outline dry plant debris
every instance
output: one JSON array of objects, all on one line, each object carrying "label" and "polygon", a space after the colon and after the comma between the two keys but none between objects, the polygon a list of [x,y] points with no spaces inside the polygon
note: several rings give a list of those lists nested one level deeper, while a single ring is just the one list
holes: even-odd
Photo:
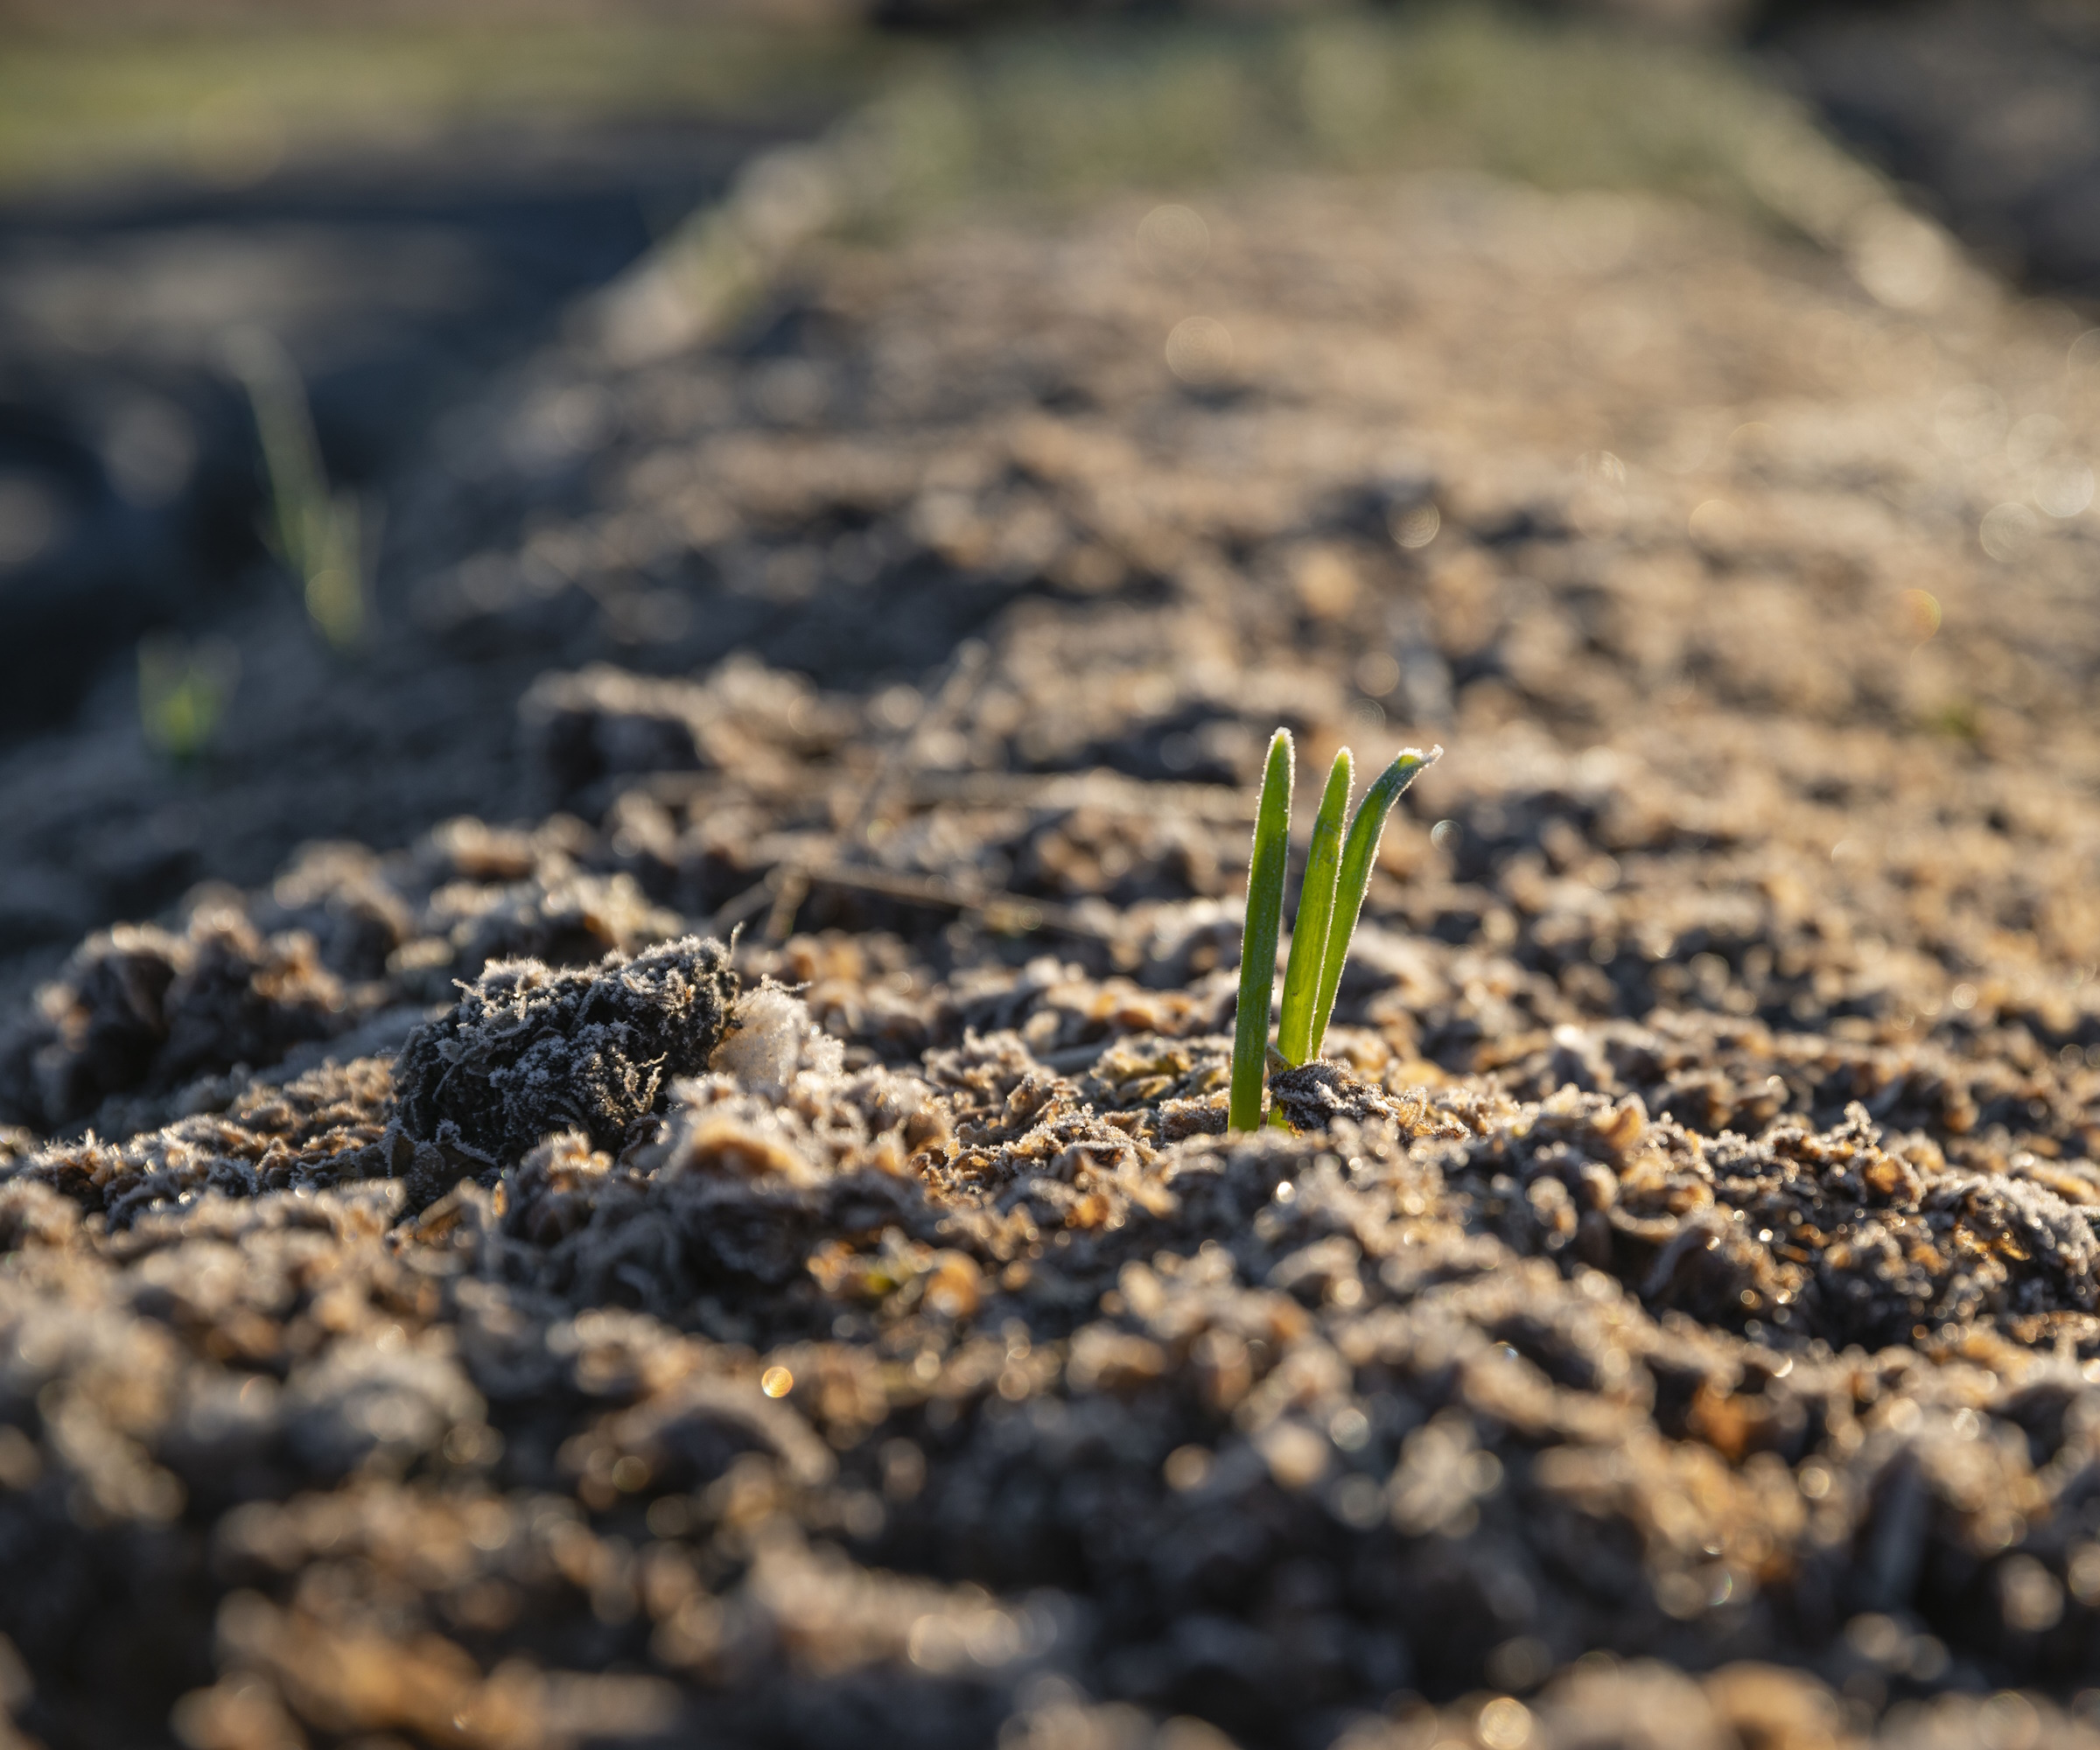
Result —
[{"label": "dry plant debris", "polygon": [[[458,766],[415,782],[539,799],[537,826],[421,822],[298,852],[272,882],[90,939],[9,1024],[0,1081],[0,1709],[46,1746],[176,1740],[192,1748],[638,1742],[1163,1746],[2091,1748],[2100,1597],[2100,747],[2079,708],[2100,658],[2090,518],[2046,509],[2100,429],[2100,394],[2058,312],[2015,307],[1953,265],[1929,310],[1874,304],[1839,267],[1663,206],[1442,182],[1278,186],[1207,205],[1205,260],[1163,265],[1134,248],[1143,203],[1032,229],[976,227],[878,255],[818,254],[758,340],[623,374],[564,351],[456,424],[402,525],[419,623],[371,654],[370,709],[457,727]],[[1292,1130],[1224,1130],[1251,779],[1278,721],[1314,759],[1441,734],[1455,751],[1409,795],[1376,868],[1321,1061],[1275,1079]],[[616,1074],[516,1079],[499,1040],[470,1098],[437,1064],[507,1004],[564,1005],[563,1048],[645,966]],[[290,771],[366,746],[326,710],[282,742]],[[673,1028],[649,1004],[658,974],[701,993]],[[235,724],[224,809],[257,804]],[[474,1154],[431,1171],[449,1122]]]}]

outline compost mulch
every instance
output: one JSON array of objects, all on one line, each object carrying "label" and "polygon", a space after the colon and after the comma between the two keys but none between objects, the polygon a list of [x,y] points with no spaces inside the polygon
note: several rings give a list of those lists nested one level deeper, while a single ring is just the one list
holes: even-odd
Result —
[{"label": "compost mulch", "polygon": [[[346,664],[284,604],[232,626],[245,678],[205,766],[170,775],[117,706],[0,764],[0,802],[21,825],[0,889],[14,941],[70,917],[85,934],[0,1042],[0,1742],[242,1750],[657,1744],[1731,1750],[2091,1746],[2100,1646],[2100,751],[2089,704],[2100,638],[2090,498],[2100,394],[2067,312],[2020,303],[1950,258],[1931,303],[1885,308],[1829,256],[1666,205],[1444,179],[1259,186],[1145,228],[1146,201],[813,250],[730,343],[633,366],[561,345],[452,416],[398,495],[374,641]],[[1391,822],[1322,1064],[1275,1081],[1284,1126],[1234,1135],[1222,1124],[1254,780],[1279,722],[1311,762],[1446,744]],[[152,858],[210,881],[154,921],[105,925]]]}]

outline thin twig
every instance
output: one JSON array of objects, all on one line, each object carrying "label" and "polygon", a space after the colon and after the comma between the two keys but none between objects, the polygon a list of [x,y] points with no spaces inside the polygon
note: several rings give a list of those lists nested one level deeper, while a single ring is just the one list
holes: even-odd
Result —
[{"label": "thin twig", "polygon": [[731,929],[749,920],[775,896],[790,865],[781,864],[768,872],[765,877],[724,904],[702,927],[700,934],[720,936]]},{"label": "thin twig", "polygon": [[[1077,773],[921,772],[897,780],[890,793],[916,808],[942,806],[1062,812],[1082,808],[1130,816],[1180,816],[1219,824],[1243,824],[1254,819],[1254,799],[1246,790],[1230,786],[1143,780],[1101,767]],[[621,778],[620,789],[641,792],[667,805],[687,805],[725,793],[760,794],[768,801],[805,801],[829,794],[857,780],[854,774],[820,767],[759,787],[747,785],[732,774],[720,772],[667,772]]]},{"label": "thin twig", "polygon": [[791,931],[795,915],[809,890],[810,882],[807,872],[798,865],[783,865],[776,888],[774,900],[764,933],[768,940],[776,943],[785,941]]}]

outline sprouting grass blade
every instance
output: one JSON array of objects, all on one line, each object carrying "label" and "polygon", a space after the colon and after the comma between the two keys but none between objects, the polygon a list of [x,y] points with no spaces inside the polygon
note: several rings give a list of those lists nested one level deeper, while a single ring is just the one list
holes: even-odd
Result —
[{"label": "sprouting grass blade", "polygon": [[1286,969],[1278,1031],[1278,1050],[1293,1067],[1306,1062],[1312,1046],[1312,1029],[1335,896],[1353,779],[1353,755],[1344,747],[1334,760],[1315,821]]},{"label": "sprouting grass blade", "polygon": [[1257,808],[1242,944],[1239,998],[1228,1103],[1228,1124],[1236,1130],[1254,1130],[1261,1126],[1266,1055],[1288,848],[1289,817],[1294,766],[1293,745],[1288,732],[1279,728],[1270,745]]},{"label": "sprouting grass blade", "polygon": [[1341,854],[1335,898],[1327,928],[1309,1039],[1308,1055],[1315,1055],[1321,1047],[1389,811],[1418,774],[1443,755],[1440,745],[1424,753],[1414,749],[1404,750],[1370,787],[1354,815]]}]

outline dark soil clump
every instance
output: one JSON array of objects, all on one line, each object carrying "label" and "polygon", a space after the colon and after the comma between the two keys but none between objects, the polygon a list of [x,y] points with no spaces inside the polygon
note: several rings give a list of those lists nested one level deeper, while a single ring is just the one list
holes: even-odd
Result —
[{"label": "dark soil clump", "polygon": [[340,1031],[346,1003],[340,982],[319,957],[312,936],[294,930],[263,937],[238,906],[206,906],[196,911],[179,934],[148,926],[125,926],[93,939],[74,956],[60,978],[40,993],[39,1013],[0,1043],[0,1115],[54,1129],[89,1115],[112,1092],[172,1089],[203,1074],[276,1061],[298,1043],[327,1038]]},{"label": "dark soil clump", "polygon": [[726,1027],[738,984],[722,942],[686,937],[628,958],[616,955],[585,970],[555,970],[536,961],[501,961],[487,966],[448,1014],[414,1031],[402,1047],[396,1072],[398,1119],[409,1137],[476,1156],[492,1168],[515,1161],[550,1133],[573,1127],[602,1148],[619,1148],[634,1122],[654,1110],[671,1079],[702,1070]]}]

